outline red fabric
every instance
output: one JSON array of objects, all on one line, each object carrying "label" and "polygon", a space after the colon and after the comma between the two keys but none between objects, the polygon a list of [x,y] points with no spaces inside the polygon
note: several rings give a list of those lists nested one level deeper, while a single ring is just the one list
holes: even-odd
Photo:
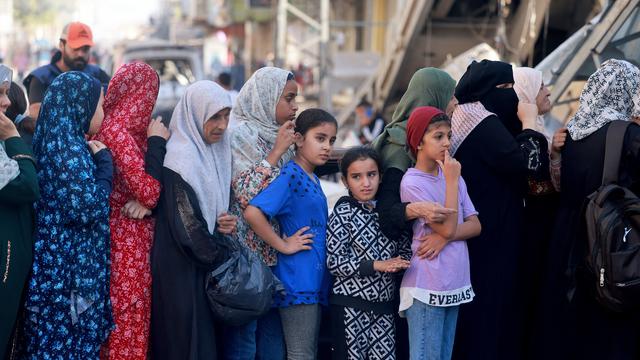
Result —
[{"label": "red fabric", "polygon": [[408,120],[406,131],[407,131],[407,140],[406,142],[413,155],[416,156],[418,147],[433,117],[444,113],[440,110],[434,107],[428,106],[421,106],[423,107],[418,107],[413,110]]},{"label": "red fabric", "polygon": [[110,288],[114,319],[116,326],[102,352],[102,359],[145,359],[148,347],[151,287],[150,253],[153,236],[154,221],[150,216],[138,221],[121,215],[121,210],[125,203],[134,199],[149,209],[155,208],[160,195],[161,183],[145,172],[144,156],[146,151],[146,131],[151,119],[151,114],[158,94],[159,82],[157,74],[149,65],[142,63],[132,63],[121,66],[110,82],[104,104],[105,119],[99,132],[95,138],[111,149],[115,167],[113,191],[110,198],[111,212],[110,220],[111,234],[111,281]]}]

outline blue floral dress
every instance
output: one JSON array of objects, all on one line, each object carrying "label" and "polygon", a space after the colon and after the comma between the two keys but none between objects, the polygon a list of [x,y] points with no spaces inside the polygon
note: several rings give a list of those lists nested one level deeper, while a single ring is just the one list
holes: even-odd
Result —
[{"label": "blue floral dress", "polygon": [[34,151],[38,164],[38,178],[41,188],[41,198],[36,204],[36,226],[33,270],[28,292],[26,308],[24,356],[31,359],[98,359],[100,346],[106,338],[113,325],[109,295],[109,196],[111,188],[111,174],[104,175],[105,169],[111,167],[109,154],[105,149],[92,157],[84,137],[97,106],[100,95],[100,83],[88,75],[78,72],[66,72],[55,79],[49,88],[43,101],[33,142]]}]

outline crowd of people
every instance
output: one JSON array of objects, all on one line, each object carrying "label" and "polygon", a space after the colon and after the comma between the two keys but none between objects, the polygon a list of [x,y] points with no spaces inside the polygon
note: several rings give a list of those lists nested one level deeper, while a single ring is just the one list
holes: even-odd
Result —
[{"label": "crowd of people", "polygon": [[[256,70],[232,101],[228,91],[210,80],[190,84],[174,111],[168,127],[151,115],[159,90],[158,75],[142,61],[122,65],[108,82],[82,61],[92,43],[90,28],[75,22],[64,29],[59,59],[27,78],[40,89],[27,110],[24,93],[11,91],[12,69],[0,64],[0,305],[0,354],[10,359],[317,359],[321,321],[330,320],[333,359],[639,359],[640,331],[637,312],[611,313],[596,302],[591,279],[583,269],[569,269],[571,253],[583,244],[582,206],[586,197],[600,186],[607,129],[615,119],[631,122],[624,136],[619,178],[634,191],[640,179],[640,69],[626,61],[608,60],[587,80],[576,115],[550,138],[542,133],[542,116],[552,108],[540,71],[495,61],[472,62],[459,82],[438,68],[416,70],[391,120],[370,145],[347,149],[338,169],[348,193],[330,210],[315,170],[329,160],[339,127],[333,115],[317,107],[298,112],[295,74],[272,66]],[[240,325],[221,322],[211,310],[205,284],[208,274],[224,265],[239,245],[248,249],[268,267],[283,286],[273,296],[271,309]],[[33,129],[33,140],[23,141],[29,130],[18,128],[27,121]],[[230,115],[238,125],[229,130]],[[575,285],[571,299],[565,295]]]}]

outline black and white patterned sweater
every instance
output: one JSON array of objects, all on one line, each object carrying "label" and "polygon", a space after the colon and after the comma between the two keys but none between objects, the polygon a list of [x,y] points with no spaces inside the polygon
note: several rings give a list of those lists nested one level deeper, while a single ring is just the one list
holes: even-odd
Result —
[{"label": "black and white patterned sweater", "polygon": [[[379,223],[379,214],[351,197],[345,196],[337,202],[332,213],[329,218],[326,241],[328,270],[334,277],[330,301],[334,304],[387,313],[395,296],[395,281],[394,274],[374,271],[373,264],[374,260],[386,260],[399,256],[409,260],[411,256],[410,240],[408,234],[404,234],[400,239],[390,239],[382,233]],[[383,309],[375,304],[385,303]]]}]

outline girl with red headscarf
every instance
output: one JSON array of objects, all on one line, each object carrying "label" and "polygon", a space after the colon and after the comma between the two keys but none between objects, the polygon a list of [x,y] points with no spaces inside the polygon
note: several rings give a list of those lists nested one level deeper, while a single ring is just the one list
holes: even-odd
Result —
[{"label": "girl with red headscarf", "polygon": [[161,171],[169,132],[159,119],[151,120],[151,114],[159,91],[159,79],[154,69],[144,63],[132,63],[120,66],[110,83],[104,105],[105,118],[100,131],[95,137],[111,149],[115,166],[114,187],[110,198],[111,212],[110,218],[111,238],[111,278],[110,289],[115,327],[101,353],[102,359],[145,359],[147,355],[150,322],[151,290],[150,253],[153,237],[154,219],[150,216],[159,199],[161,187]]}]

